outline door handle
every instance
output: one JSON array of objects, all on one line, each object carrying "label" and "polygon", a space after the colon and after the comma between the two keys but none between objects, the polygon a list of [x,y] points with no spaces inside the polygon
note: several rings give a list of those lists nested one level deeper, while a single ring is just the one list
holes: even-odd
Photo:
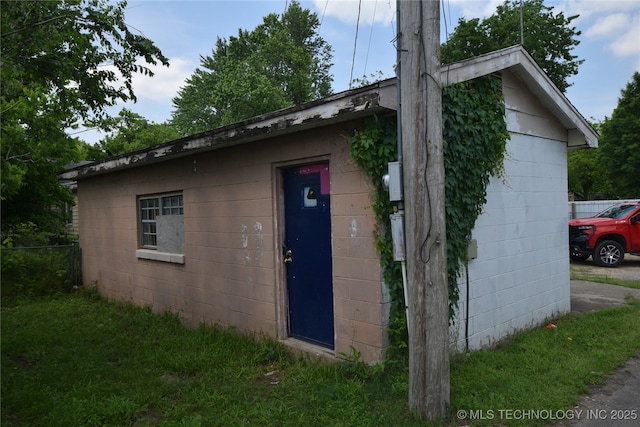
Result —
[{"label": "door handle", "polygon": [[289,264],[293,262],[292,256],[292,252],[291,250],[287,250],[285,253],[285,255],[283,261],[285,264]]}]

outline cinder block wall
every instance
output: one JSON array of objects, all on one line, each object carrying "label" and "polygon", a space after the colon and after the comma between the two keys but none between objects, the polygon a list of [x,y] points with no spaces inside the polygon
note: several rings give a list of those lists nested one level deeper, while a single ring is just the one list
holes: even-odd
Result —
[{"label": "cinder block wall", "polygon": [[[549,317],[570,311],[570,278],[568,252],[566,131],[552,115],[522,88],[521,84],[512,74],[504,73],[503,82],[507,112],[507,124],[511,135],[505,160],[505,176],[501,178],[493,177],[487,191],[487,202],[471,236],[478,241],[478,258],[469,262],[469,347],[473,349],[491,345],[514,332],[541,324]],[[465,348],[465,325],[467,307],[466,278],[464,272],[459,282],[460,302],[455,324],[451,329],[453,346],[459,351]]]},{"label": "cinder block wall", "polygon": [[[506,167],[508,177],[504,182],[497,178],[492,179],[488,190],[487,205],[471,236],[478,241],[478,258],[469,262],[470,297],[469,304],[469,339],[471,349],[490,345],[516,331],[543,323],[548,317],[570,311],[570,292],[566,208],[566,163],[557,160],[564,158],[565,146],[562,142],[521,137],[509,143],[510,155]],[[466,276],[460,282],[460,307],[457,325],[457,349],[464,348],[464,321],[466,314]]]},{"label": "cinder block wall", "polygon": [[[299,164],[324,158],[330,162],[335,332],[335,354],[351,353],[350,345],[360,351],[364,360],[373,363],[380,361],[388,344],[386,330],[389,302],[385,292],[373,238],[375,223],[370,196],[372,188],[367,178],[356,166],[350,155],[348,138],[359,123],[352,122],[317,130],[311,130],[279,138],[274,138],[81,180],[79,186],[80,239],[83,253],[83,272],[85,284],[96,282],[101,293],[107,297],[150,306],[157,311],[178,312],[186,324],[215,323],[234,326],[241,330],[263,332],[273,337],[286,338],[286,322],[281,305],[286,287],[280,256],[275,252],[280,238],[277,222],[278,190],[274,183],[280,166]],[[135,258],[138,245],[137,196],[183,191],[185,261],[183,265]]]}]

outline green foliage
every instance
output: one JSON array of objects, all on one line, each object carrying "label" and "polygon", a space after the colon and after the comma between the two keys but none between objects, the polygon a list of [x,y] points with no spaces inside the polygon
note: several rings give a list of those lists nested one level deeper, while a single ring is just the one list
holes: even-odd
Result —
[{"label": "green foliage", "polygon": [[568,170],[568,180],[569,190],[573,192],[577,200],[591,200],[595,193],[602,193],[607,194],[612,192],[613,190],[607,177],[606,169],[602,164],[600,160],[600,152],[599,148],[572,150],[567,152]]},{"label": "green foliage", "polygon": [[400,263],[394,261],[393,254],[391,233],[387,232],[390,226],[389,215],[395,211],[389,199],[389,193],[384,188],[382,178],[387,172],[387,166],[389,162],[397,160],[397,129],[395,117],[370,118],[366,119],[361,129],[356,131],[351,140],[351,154],[360,168],[364,170],[372,181],[375,189],[372,195],[374,212],[379,229],[374,231],[377,250],[380,256],[380,260],[384,281],[388,288],[392,299],[388,329],[390,340],[394,349],[399,350],[406,348],[408,341],[406,324],[402,274]]},{"label": "green foliage", "polygon": [[378,81],[384,80],[384,73],[379,70],[374,73],[370,73],[369,76],[363,74],[361,78],[354,78],[350,83],[350,88],[356,88],[366,86]]},{"label": "green foliage", "polygon": [[[504,118],[505,113],[500,80],[491,78],[485,78],[443,88],[443,136],[445,171],[448,282],[451,316],[457,304],[459,292],[457,280],[462,266],[467,258],[468,241],[476,221],[486,201],[486,188],[492,175],[501,176],[508,135]],[[393,261],[391,234],[386,231],[390,228],[389,215],[395,210],[389,200],[389,195],[382,185],[382,176],[387,172],[387,163],[397,159],[397,130],[395,117],[368,119],[360,130],[355,133],[351,140],[351,153],[356,162],[368,175],[374,184],[373,205],[379,227],[375,234],[377,250],[380,255],[385,284],[388,286],[392,301],[388,331],[392,345],[396,351],[407,347],[407,337],[404,296],[400,263]]]},{"label": "green foliage", "polygon": [[[97,298],[93,292],[81,293],[25,302],[15,307],[2,307],[1,335],[1,422],[3,426],[173,425],[236,425],[425,426],[424,421],[410,416],[407,406],[408,368],[403,362],[385,365],[385,369],[369,368],[366,379],[353,374],[353,366],[293,355],[278,343],[218,326],[184,329],[178,316]],[[534,410],[571,410],[589,386],[602,380],[627,358],[638,354],[640,339],[640,302],[634,301],[629,306],[554,320],[555,329],[540,328],[516,336],[493,349],[474,352],[451,359],[451,414],[464,410],[524,408]],[[474,421],[474,425],[544,425],[548,420],[522,419],[498,419]],[[264,359],[263,354],[284,354],[284,356]],[[462,425],[464,420],[453,420],[452,425]]]},{"label": "green foliage", "polygon": [[590,200],[597,194],[603,194],[611,198],[627,199],[632,198],[640,198],[640,186],[637,178],[640,174],[640,73],[635,72],[631,80],[621,92],[621,95],[611,117],[593,125],[600,134],[598,148],[568,151],[568,167],[569,189],[574,192],[578,200]]},{"label": "green foliage", "polygon": [[40,231],[35,223],[27,222],[8,227],[5,232],[2,233],[2,248],[9,248],[20,247],[43,246],[50,245],[55,236],[54,234],[47,231]]},{"label": "green foliage", "polygon": [[445,172],[445,195],[447,238],[447,261],[451,315],[458,302],[458,293],[457,279],[462,266],[467,259],[468,242],[476,221],[486,201],[486,189],[492,175],[500,177],[503,172],[503,164],[506,148],[506,142],[509,137],[506,126],[504,101],[502,93],[502,85],[499,79],[488,77],[443,88],[443,136]]},{"label": "green foliage", "polygon": [[2,226],[29,221],[36,222],[42,228],[59,228],[59,220],[47,221],[47,214],[53,206],[59,208],[71,200],[69,192],[59,187],[56,174],[62,171],[66,164],[79,160],[78,143],[64,132],[91,118],[104,116],[106,108],[119,101],[136,100],[130,84],[135,73],[152,74],[150,69],[137,63],[137,58],[143,58],[147,64],[169,64],[158,48],[145,37],[131,32],[124,19],[125,2],[109,2],[105,0],[68,0],[64,1],[0,1],[1,37],[0,110],[2,114],[0,167],[2,171]]},{"label": "green foliage", "polygon": [[[66,206],[75,202],[69,189],[60,185],[56,175],[62,171],[65,165],[73,162],[77,157],[77,148],[74,141],[66,138],[58,129],[43,129],[35,140],[6,132],[5,124],[9,127],[11,123],[5,123],[3,116],[2,149],[2,199],[1,210],[3,231],[12,226],[27,222],[36,223],[40,229],[56,234],[62,233],[67,219]],[[14,157],[10,154],[15,150],[28,150]],[[32,137],[35,132],[35,125],[31,130]]]},{"label": "green foliage", "polygon": [[340,356],[347,360],[339,365],[342,371],[347,375],[357,379],[364,380],[370,378],[372,371],[371,367],[362,361],[360,352],[354,347],[350,345],[351,353],[340,353]]},{"label": "green foliage", "polygon": [[100,120],[94,123],[102,128],[112,130],[104,139],[100,141],[97,147],[88,148],[85,159],[92,160],[98,160],[107,157],[119,155],[156,145],[179,138],[179,133],[168,123],[158,124],[148,121],[143,117],[127,109],[122,109],[117,117],[112,117]]},{"label": "green foliage", "polygon": [[[570,25],[579,15],[567,17],[561,12],[554,14],[553,7],[544,6],[544,0],[528,0],[523,3],[524,46],[559,89],[563,92],[572,84],[567,80],[578,73],[578,67],[585,60],[579,60],[570,52],[580,43],[576,38],[582,33]],[[458,21],[458,25],[449,39],[442,47],[441,53],[443,60],[447,63],[466,59],[493,51],[520,44],[520,12],[521,0],[506,0],[503,4],[498,6],[495,14],[481,21],[475,18],[468,21],[462,18]]]},{"label": "green foliage", "polygon": [[302,8],[297,1],[292,1],[282,15],[268,14],[253,31],[239,30],[238,35],[227,40],[218,37],[212,56],[201,57],[201,68],[197,69],[173,100],[175,109],[172,116],[172,122],[182,135],[187,135],[202,132],[248,118],[294,105],[330,94],[332,80],[329,70],[332,55],[330,46],[318,35],[319,21],[316,14]]},{"label": "green foliage", "polygon": [[3,305],[11,304],[17,300],[38,296],[51,295],[68,290],[73,283],[72,266],[79,272],[79,254],[76,249],[69,245],[59,246],[48,246],[55,237],[51,233],[39,231],[33,222],[14,226],[3,236],[1,252],[1,279],[2,301]]},{"label": "green foliage", "polygon": [[[574,194],[576,200],[591,200],[596,193],[606,194],[610,193],[611,189],[609,185],[608,179],[605,178],[603,168],[599,160],[599,151],[596,147],[592,149],[584,149],[568,150],[567,155],[568,177],[568,190]],[[601,132],[601,122],[597,122],[592,118],[591,126],[599,133]]]},{"label": "green foliage", "polygon": [[635,72],[631,80],[621,92],[621,96],[611,118],[606,118],[601,127],[601,136],[599,140],[598,157],[616,197],[624,198],[640,198],[640,183],[638,177],[640,177],[640,73]]},{"label": "green foliage", "polygon": [[[195,329],[183,328],[176,314],[155,314],[148,308],[90,298],[78,293],[45,301],[41,299],[3,310],[2,335],[2,426],[25,425],[239,425],[424,425],[407,417],[405,391],[391,391],[387,382],[395,381],[390,371],[361,378],[348,363],[332,363],[294,355],[280,343],[218,326],[201,326]],[[360,373],[373,370],[359,360],[357,366]]]},{"label": "green foliage", "polygon": [[[452,403],[452,414],[460,409],[469,410],[507,408],[545,409],[553,412],[572,408],[590,385],[601,383],[611,371],[619,367],[628,358],[637,356],[640,339],[640,328],[637,321],[640,310],[640,301],[635,300],[631,305],[620,309],[608,309],[579,316],[569,315],[553,321],[557,328],[549,329],[542,327],[528,333],[518,335],[499,344],[496,349],[477,351],[452,358],[451,396],[457,396]],[[548,420],[523,419],[517,420],[513,419],[503,425],[523,426],[548,425]],[[497,411],[495,420],[476,420],[473,425],[495,426],[498,420]]]}]

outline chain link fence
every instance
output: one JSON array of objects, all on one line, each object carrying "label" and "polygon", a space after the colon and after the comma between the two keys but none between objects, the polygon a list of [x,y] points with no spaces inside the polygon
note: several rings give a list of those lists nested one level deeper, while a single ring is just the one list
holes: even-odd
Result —
[{"label": "chain link fence", "polygon": [[69,245],[0,248],[1,264],[1,288],[3,300],[24,296],[29,297],[55,294],[59,292],[66,292],[82,284],[80,247],[77,242]]}]

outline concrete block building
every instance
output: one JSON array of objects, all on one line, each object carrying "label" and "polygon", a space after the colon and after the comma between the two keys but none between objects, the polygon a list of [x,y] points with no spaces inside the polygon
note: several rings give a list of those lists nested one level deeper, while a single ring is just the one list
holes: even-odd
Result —
[{"label": "concrete block building", "polygon": [[[374,244],[375,217],[371,205],[372,184],[350,156],[349,138],[366,117],[397,114],[396,81],[391,79],[147,149],[68,170],[60,178],[77,181],[80,238],[84,283],[93,283],[107,297],[178,313],[187,326],[215,323],[262,333],[311,352],[339,355],[357,349],[367,363],[377,363],[385,356],[390,301]],[[566,212],[567,176],[566,149],[597,145],[597,134],[520,46],[443,67],[442,76],[451,84],[495,73],[502,78],[509,135],[504,179],[494,179],[489,186],[488,201],[473,233],[479,249],[461,280],[460,308],[451,333],[452,349],[487,346],[512,332],[543,322],[546,317],[569,311],[569,269]]]}]

